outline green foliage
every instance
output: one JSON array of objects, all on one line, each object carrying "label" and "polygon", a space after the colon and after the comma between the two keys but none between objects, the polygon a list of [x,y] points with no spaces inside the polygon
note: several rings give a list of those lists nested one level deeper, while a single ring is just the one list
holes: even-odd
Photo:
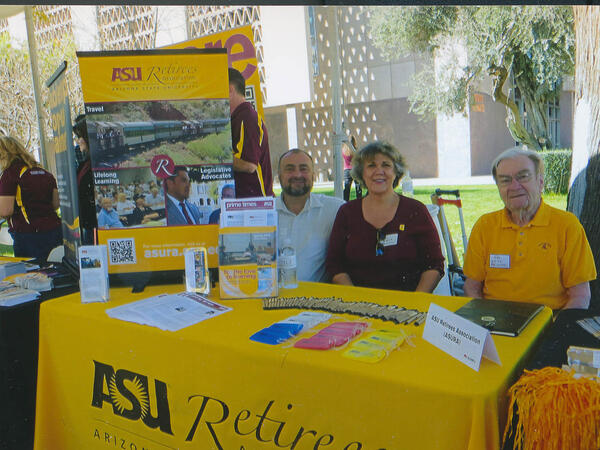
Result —
[{"label": "green foliage", "polygon": [[[509,129],[517,141],[525,143],[532,148],[551,147],[548,137],[548,125],[544,108],[546,102],[560,92],[562,76],[574,73],[574,37],[572,8],[568,6],[450,6],[370,7],[370,28],[375,44],[389,61],[409,53],[424,54],[428,61],[415,76],[413,90],[409,98],[412,111],[427,118],[440,114],[466,113],[473,91],[480,88],[489,76],[492,80],[491,96],[509,109]],[[513,79],[526,103],[532,134],[522,127],[518,111],[510,95],[506,95],[502,88],[509,76]]]},{"label": "green foliage", "polygon": [[212,134],[198,140],[192,141],[187,145],[188,149],[207,163],[222,163],[231,159],[231,136],[230,127],[227,127],[225,131],[218,134]]},{"label": "green foliage", "polygon": [[562,149],[560,150],[554,150],[539,152],[544,162],[544,192],[553,193],[566,194],[568,191],[571,169],[572,153],[572,149]]},{"label": "green foliage", "polygon": [[210,99],[208,100],[191,100],[183,102],[177,102],[176,105],[177,109],[188,119],[207,119],[229,117],[230,113],[229,108],[229,99],[220,100]]},{"label": "green foliage", "polygon": [[453,6],[424,6],[420,7],[412,6],[402,7],[371,7],[371,21],[370,19],[372,36],[376,46],[380,48],[384,56],[389,59],[397,58],[399,52],[405,56],[413,52],[421,53],[432,52],[438,47],[437,37],[444,33],[457,22],[458,8]]},{"label": "green foliage", "polygon": [[[35,107],[31,68],[29,58],[29,50],[26,42],[16,44],[12,43],[8,33],[0,33],[0,132],[11,135],[18,139],[30,150],[40,147],[39,142],[36,107]],[[63,61],[67,61],[67,84],[70,94],[71,114],[73,118],[79,113],[83,111],[83,106],[74,41],[72,35],[67,34],[51,41],[38,42],[38,52],[39,80],[41,91],[42,107],[46,109],[46,121],[44,125],[47,133],[50,133],[50,113],[47,108],[48,90],[45,83]],[[34,22],[38,24],[47,24],[49,19],[41,9],[33,7]]]}]

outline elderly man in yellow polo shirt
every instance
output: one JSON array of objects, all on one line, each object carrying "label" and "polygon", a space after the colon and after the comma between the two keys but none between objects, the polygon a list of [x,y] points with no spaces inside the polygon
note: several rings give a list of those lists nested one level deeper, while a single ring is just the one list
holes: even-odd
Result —
[{"label": "elderly man in yellow polo shirt", "polygon": [[544,185],[542,160],[536,152],[515,147],[500,154],[492,163],[492,173],[505,207],[501,210],[483,215],[474,225],[470,238],[464,266],[466,296],[489,298],[545,304],[556,310],[571,308],[588,309],[591,296],[589,282],[597,277],[592,253],[583,228],[574,214],[546,205],[541,197]]}]

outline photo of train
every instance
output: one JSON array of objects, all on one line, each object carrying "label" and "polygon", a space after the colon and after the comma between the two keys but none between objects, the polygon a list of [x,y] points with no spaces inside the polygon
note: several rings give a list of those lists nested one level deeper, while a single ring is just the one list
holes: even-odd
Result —
[{"label": "photo of train", "polygon": [[133,150],[153,148],[163,142],[183,141],[200,138],[213,133],[221,133],[227,128],[230,122],[230,118],[218,118],[214,119],[194,120],[177,120],[124,122],[89,121],[87,125],[90,144],[93,154],[92,158],[100,160],[110,157],[124,155]]}]

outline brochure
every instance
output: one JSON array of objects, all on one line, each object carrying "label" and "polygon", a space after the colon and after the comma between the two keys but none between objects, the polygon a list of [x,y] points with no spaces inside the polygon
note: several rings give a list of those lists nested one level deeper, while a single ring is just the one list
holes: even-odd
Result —
[{"label": "brochure", "polygon": [[277,273],[277,253],[276,232],[277,216],[274,198],[258,197],[260,198],[230,199],[223,199],[219,237],[218,255],[219,261],[219,282],[221,298],[255,298],[276,296],[278,292]]},{"label": "brochure", "polygon": [[8,276],[21,273],[25,273],[27,270],[25,262],[21,261],[0,260],[0,280],[2,280]]},{"label": "brochure", "polygon": [[31,301],[40,297],[40,295],[37,291],[19,287],[13,283],[8,281],[2,281],[0,284],[0,307],[7,307]]},{"label": "brochure", "polygon": [[82,303],[97,302],[105,302],[109,300],[109,285],[108,276],[107,249],[106,245],[96,245],[94,246],[79,246],[80,287],[81,299]]},{"label": "brochure", "polygon": [[205,247],[197,247],[193,248],[188,248],[184,250],[185,270],[186,291],[191,292],[196,292],[204,294],[208,294],[210,291],[210,279],[208,265],[208,255]]},{"label": "brochure", "polygon": [[155,327],[169,331],[176,331],[224,313],[232,309],[216,303],[199,294],[192,292],[183,292],[176,294],[163,294],[105,310],[107,314],[113,318]]}]

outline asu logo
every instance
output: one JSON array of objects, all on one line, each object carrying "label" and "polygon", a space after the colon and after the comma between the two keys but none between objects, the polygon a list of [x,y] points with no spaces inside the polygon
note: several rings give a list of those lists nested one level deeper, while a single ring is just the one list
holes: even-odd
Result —
[{"label": "asu logo", "polygon": [[113,68],[112,77],[113,82],[117,80],[122,81],[140,81],[142,78],[142,74],[141,67],[125,67],[121,68]]},{"label": "asu logo", "polygon": [[551,248],[551,244],[547,242],[543,242],[538,244],[539,247],[544,250],[547,250]]},{"label": "asu logo", "polygon": [[149,390],[148,377],[123,369],[116,370],[111,366],[94,360],[95,368],[93,391],[92,406],[102,409],[104,402],[111,404],[114,414],[131,420],[142,420],[144,424],[150,428],[159,428],[163,433],[172,434],[166,384],[159,380],[155,379],[155,402],[156,417],[152,414],[153,407]]}]

